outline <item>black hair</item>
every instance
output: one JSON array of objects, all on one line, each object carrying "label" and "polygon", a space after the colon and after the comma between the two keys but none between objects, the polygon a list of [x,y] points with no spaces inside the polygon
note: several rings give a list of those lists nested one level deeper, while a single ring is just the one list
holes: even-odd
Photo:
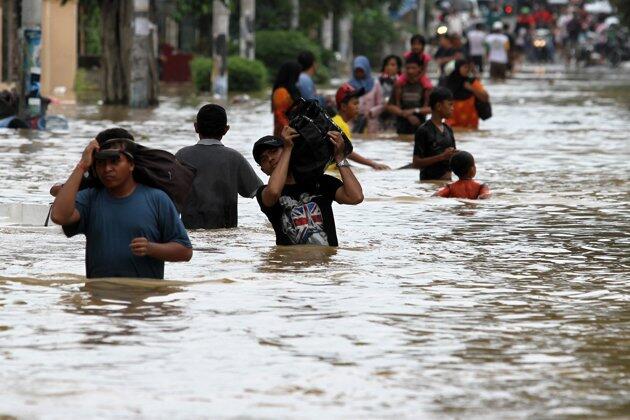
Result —
[{"label": "black hair", "polygon": [[410,40],[410,44],[412,44],[416,42],[419,42],[426,46],[426,40],[424,36],[420,34],[416,34],[412,36]]},{"label": "black hair", "polygon": [[134,141],[134,136],[125,129],[118,127],[114,127],[102,131],[97,134],[95,138],[100,146],[105,142],[112,139],[128,139]]},{"label": "black hair", "polygon": [[300,74],[302,70],[301,65],[297,62],[290,61],[283,64],[278,71],[273,87],[273,91],[283,86],[291,95],[293,99],[296,99],[300,96],[296,86]]},{"label": "black hair", "polygon": [[387,56],[383,59],[381,70],[381,72],[384,72],[385,68],[390,60],[394,59],[396,61],[398,68],[399,74],[402,68],[402,60],[399,56],[392,54]]},{"label": "black hair", "polygon": [[205,104],[198,112],[196,118],[197,130],[200,135],[206,138],[214,138],[219,139],[224,135],[227,124],[227,117],[225,109],[221,106],[216,104]]},{"label": "black hair", "polygon": [[473,156],[469,152],[463,151],[458,151],[451,157],[450,162],[450,167],[451,171],[455,173],[458,178],[461,179],[467,176],[470,169],[474,164],[474,160]]},{"label": "black hair", "polygon": [[484,23],[480,22],[479,22],[475,24],[475,28],[478,30],[483,30],[485,26]]},{"label": "black hair", "polygon": [[452,92],[447,88],[438,86],[432,91],[429,97],[429,104],[431,109],[434,109],[438,103],[447,100],[452,100],[453,96]]},{"label": "black hair", "polygon": [[424,60],[420,55],[416,54],[410,54],[405,60],[405,65],[410,64],[416,64],[420,66],[421,68],[424,64]]},{"label": "black hair", "polygon": [[301,65],[303,71],[307,70],[312,67],[315,61],[315,57],[313,53],[312,52],[307,50],[300,53],[297,58],[298,63]]}]

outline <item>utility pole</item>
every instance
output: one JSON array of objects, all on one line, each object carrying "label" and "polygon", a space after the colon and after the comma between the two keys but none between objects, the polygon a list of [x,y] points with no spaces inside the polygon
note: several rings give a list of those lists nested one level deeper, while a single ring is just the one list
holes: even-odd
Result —
[{"label": "utility pole", "polygon": [[426,9],[426,0],[417,0],[417,10],[416,21],[418,29],[418,32],[424,35],[426,32],[426,23],[425,19]]},{"label": "utility pole", "polygon": [[351,65],[353,57],[352,32],[352,15],[348,14],[339,19],[339,46],[338,50],[344,72],[346,72]]},{"label": "utility pole", "polygon": [[[39,90],[41,70],[40,56],[41,38],[41,0],[22,0],[22,6],[20,36],[20,52],[19,57],[21,57],[19,68],[19,90],[20,98],[18,108],[18,114],[20,118],[27,119],[30,115],[38,115],[41,111],[41,101],[39,97]],[[27,96],[33,92],[36,94],[32,99],[27,101]]]},{"label": "utility pole", "polygon": [[294,30],[298,29],[299,25],[300,9],[300,0],[291,0],[291,10],[290,29]]},{"label": "utility pole", "polygon": [[240,15],[239,21],[240,27],[240,35],[239,44],[240,56],[247,59],[252,60],[255,58],[255,38],[254,33],[255,11],[255,0],[241,0]]},{"label": "utility pole", "polygon": [[129,105],[134,108],[145,108],[157,102],[157,69],[156,56],[153,43],[153,34],[156,29],[154,24],[150,20],[149,0],[133,0],[133,7],[131,59],[129,94]]},{"label": "utility pole", "polygon": [[333,31],[334,15],[332,11],[327,14],[322,23],[321,38],[322,46],[328,50],[332,50],[333,46]]},{"label": "utility pole", "polygon": [[214,98],[226,101],[228,94],[228,73],[227,64],[229,19],[229,10],[225,0],[213,0],[213,20],[212,24],[213,32],[213,52],[212,87]]}]

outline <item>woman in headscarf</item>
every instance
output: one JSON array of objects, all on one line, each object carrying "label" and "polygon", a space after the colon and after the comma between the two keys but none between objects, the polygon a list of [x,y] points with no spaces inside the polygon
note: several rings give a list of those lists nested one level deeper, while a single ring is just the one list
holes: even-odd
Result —
[{"label": "woman in headscarf", "polygon": [[298,89],[296,86],[300,73],[302,69],[299,63],[295,62],[286,62],[280,67],[273,86],[272,97],[272,110],[274,117],[274,135],[280,137],[283,127],[288,126],[289,120],[287,114],[295,102],[300,96]]},{"label": "woman in headscarf", "polygon": [[447,88],[452,92],[454,100],[454,108],[452,117],[447,120],[447,124],[452,127],[478,129],[479,117],[475,104],[476,100],[483,102],[489,102],[489,95],[478,78],[470,74],[474,67],[466,60],[461,59],[451,61],[445,65],[445,72],[446,76],[441,85]]},{"label": "woman in headscarf", "polygon": [[375,133],[380,131],[379,117],[384,108],[382,89],[379,80],[372,76],[370,64],[368,58],[364,56],[358,56],[354,59],[353,68],[353,78],[348,82],[356,91],[364,92],[359,100],[359,118],[357,119],[353,128],[353,132],[362,133],[362,132]]}]

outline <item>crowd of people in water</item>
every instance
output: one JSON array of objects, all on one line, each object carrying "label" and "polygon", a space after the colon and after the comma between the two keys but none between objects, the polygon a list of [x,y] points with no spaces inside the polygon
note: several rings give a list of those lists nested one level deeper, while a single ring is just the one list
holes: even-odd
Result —
[{"label": "crowd of people in water", "polygon": [[[361,55],[355,59],[350,79],[338,88],[332,99],[319,95],[312,79],[316,67],[315,58],[310,52],[301,53],[295,62],[286,62],[279,71],[272,90],[273,131],[253,143],[253,159],[269,178],[264,184],[245,157],[221,141],[230,129],[226,110],[218,104],[206,104],[199,109],[194,122],[197,143],[159,157],[159,165],[169,165],[165,171],[168,187],[162,188],[160,182],[145,182],[159,176],[155,168],[147,168],[146,148],[136,143],[131,133],[119,127],[103,130],[86,147],[81,158],[64,184],[55,184],[50,190],[55,199],[51,209],[51,219],[62,227],[68,237],[80,234],[86,235],[86,274],[88,278],[121,277],[164,278],[164,261],[189,261],[193,250],[186,229],[234,228],[238,225],[237,196],[255,198],[274,230],[277,245],[338,245],[332,202],[355,206],[364,200],[362,188],[349,161],[378,170],[389,170],[389,166],[346,146],[355,133],[369,135],[388,130],[414,136],[413,157],[407,168],[419,169],[420,181],[437,180],[443,183],[434,196],[484,200],[491,196],[490,187],[475,180],[476,168],[473,156],[456,148],[453,127],[477,128],[480,116],[488,116],[489,96],[479,78],[479,62],[475,57],[448,50],[444,44],[432,58],[426,53],[424,37],[416,35],[411,38],[411,48],[403,57],[389,56],[384,59],[378,76],[373,75],[369,60]],[[305,180],[296,177],[291,165],[294,146],[303,136],[291,125],[290,110],[301,97],[311,100],[332,111],[331,126],[323,141],[330,142],[330,164],[314,177]],[[442,70],[434,86],[427,73],[427,63],[434,58]],[[453,172],[459,180],[450,183]],[[185,197],[177,192],[188,191]]]}]

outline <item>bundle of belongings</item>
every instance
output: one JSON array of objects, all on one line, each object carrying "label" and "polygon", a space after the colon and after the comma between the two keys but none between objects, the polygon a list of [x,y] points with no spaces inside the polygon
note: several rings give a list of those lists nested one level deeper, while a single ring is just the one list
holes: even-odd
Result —
[{"label": "bundle of belongings", "polygon": [[346,156],[353,152],[352,144],[342,131],[332,120],[316,100],[306,100],[299,98],[289,113],[289,126],[295,129],[300,135],[294,142],[290,163],[290,169],[297,182],[307,182],[322,175],[334,157],[334,147],[327,134],[330,130],[342,133],[344,140]]}]

